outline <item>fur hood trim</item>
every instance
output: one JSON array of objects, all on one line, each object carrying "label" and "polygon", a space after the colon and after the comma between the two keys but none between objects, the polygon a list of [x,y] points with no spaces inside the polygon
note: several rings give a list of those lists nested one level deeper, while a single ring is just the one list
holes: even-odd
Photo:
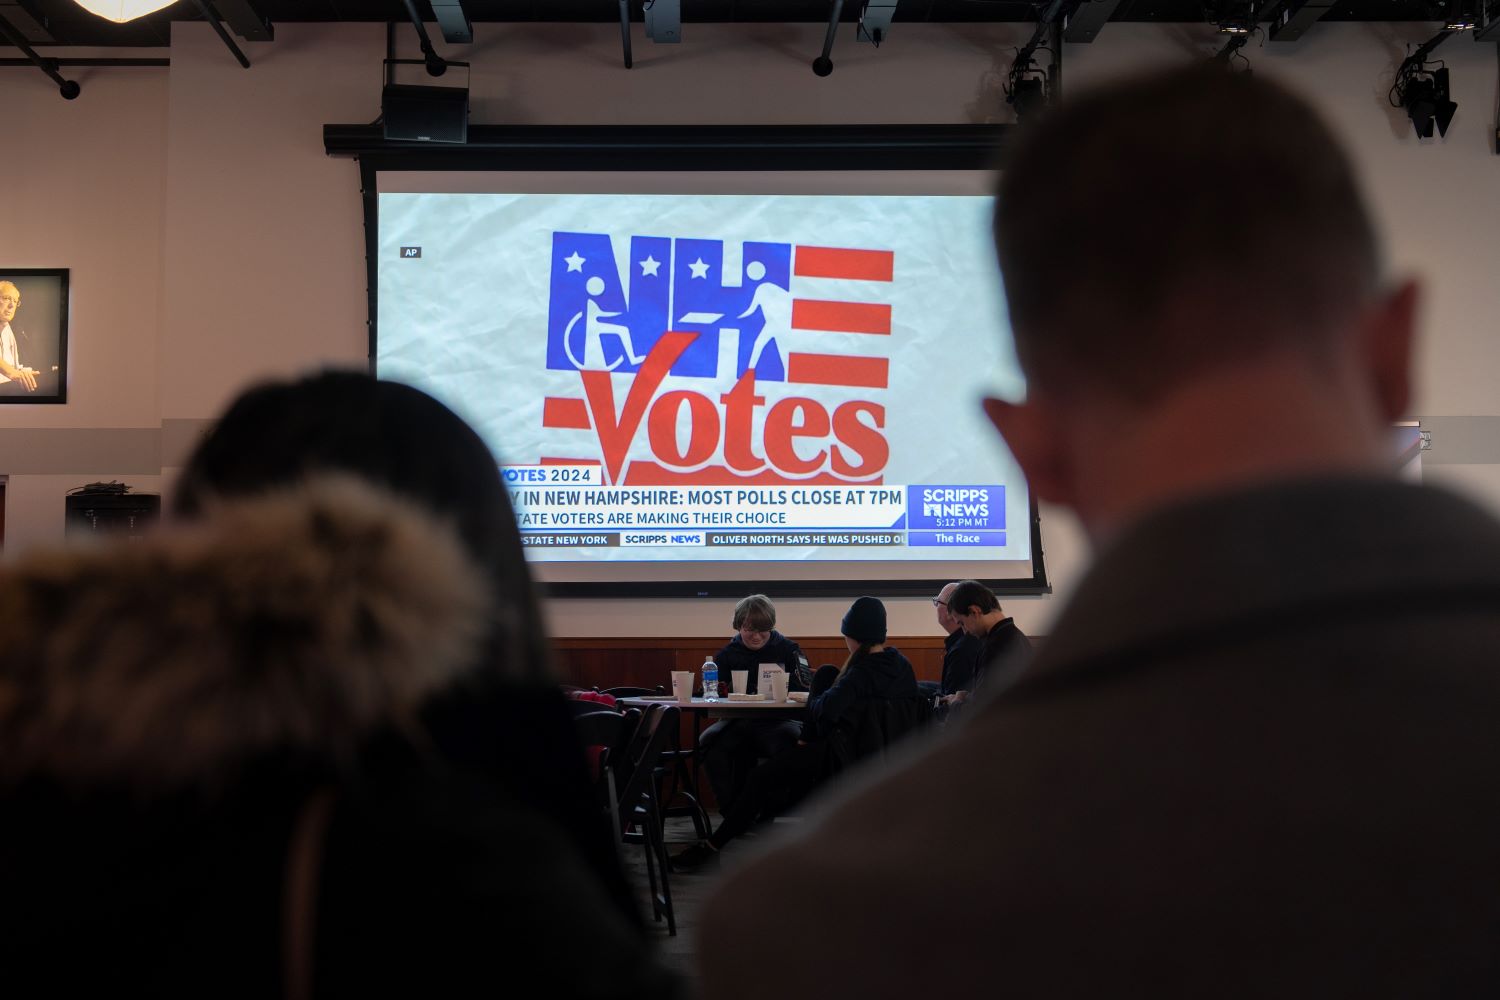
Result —
[{"label": "fur hood trim", "polygon": [[219,503],[198,523],[163,532],[144,542],[32,555],[0,573],[0,782],[43,776],[77,786],[109,781],[158,788],[201,783],[260,753],[286,748],[346,760],[373,728],[410,721],[425,700],[474,668],[491,625],[490,591],[486,578],[468,557],[454,531],[408,503],[350,477],[327,477],[284,491]]}]

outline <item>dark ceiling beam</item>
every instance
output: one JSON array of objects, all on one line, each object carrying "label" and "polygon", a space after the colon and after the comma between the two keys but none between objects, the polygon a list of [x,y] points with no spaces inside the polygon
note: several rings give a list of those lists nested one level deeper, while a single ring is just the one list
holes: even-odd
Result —
[{"label": "dark ceiling beam", "polygon": [[15,0],[0,0],[0,18],[4,19],[28,41],[33,44],[56,44],[56,40],[45,25],[32,16],[30,12]]},{"label": "dark ceiling beam", "polygon": [[451,44],[470,44],[473,40],[472,26],[464,10],[461,0],[430,0],[432,9],[445,41]]},{"label": "dark ceiling beam", "polygon": [[1475,42],[1500,42],[1500,3],[1491,1],[1480,4],[1479,15],[1479,22],[1473,33]]},{"label": "dark ceiling beam", "polygon": [[1082,0],[1071,13],[1065,15],[1062,37],[1066,43],[1092,43],[1106,22],[1110,20],[1121,0]]},{"label": "dark ceiling beam", "polygon": [[244,53],[229,35],[213,3],[209,0],[193,0],[203,16],[243,68],[250,69],[250,62]]},{"label": "dark ceiling beam", "polygon": [[382,169],[561,169],[603,156],[618,169],[848,169],[852,159],[860,169],[992,169],[998,151],[1004,152],[1011,125],[870,125],[796,126],[775,125],[655,126],[471,126],[466,145],[386,140],[381,125],[331,124],[324,126],[325,153],[334,157],[379,157]]},{"label": "dark ceiling beam", "polygon": [[248,41],[274,41],[274,30],[271,22],[258,11],[250,0],[215,0],[215,6],[224,21],[235,34]]},{"label": "dark ceiling beam", "polygon": [[76,99],[81,91],[79,84],[63,77],[58,70],[55,60],[45,59],[38,54],[16,28],[5,17],[0,17],[0,35],[20,50],[30,63],[38,68],[58,85],[61,96],[70,101]]},{"label": "dark ceiling beam", "polygon": [[1314,24],[1320,20],[1336,5],[1334,0],[1293,0],[1284,5],[1272,22],[1269,32],[1270,41],[1283,42],[1294,41],[1300,38]]}]

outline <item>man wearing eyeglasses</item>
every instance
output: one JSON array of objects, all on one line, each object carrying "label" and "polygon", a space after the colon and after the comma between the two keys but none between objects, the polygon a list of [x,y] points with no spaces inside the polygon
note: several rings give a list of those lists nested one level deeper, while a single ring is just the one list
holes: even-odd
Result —
[{"label": "man wearing eyeglasses", "polygon": [[968,634],[950,610],[950,599],[957,585],[956,581],[946,584],[932,600],[938,624],[946,631],[941,679],[937,692],[940,704],[949,705],[958,700],[957,694],[973,690],[975,671],[982,644]]}]

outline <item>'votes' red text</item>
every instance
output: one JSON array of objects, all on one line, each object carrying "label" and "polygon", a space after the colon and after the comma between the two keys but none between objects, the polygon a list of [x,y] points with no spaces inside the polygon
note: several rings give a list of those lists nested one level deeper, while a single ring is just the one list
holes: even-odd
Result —
[{"label": "'votes' red text", "polygon": [[[685,481],[718,481],[701,473],[726,470],[731,477],[763,482],[854,481],[877,484],[890,456],[884,433],[885,407],[866,400],[841,402],[831,413],[820,401],[806,397],[787,397],[776,402],[765,414],[762,442],[764,455],[756,455],[752,446],[754,412],[767,401],[755,391],[754,371],[747,371],[728,392],[714,398],[699,392],[677,389],[656,395],[673,364],[698,336],[695,332],[666,332],[653,347],[639,369],[617,413],[609,371],[580,371],[593,426],[599,437],[608,481],[619,484],[629,450],[644,423],[655,464]],[[691,430],[685,445],[679,444],[676,425],[685,411]],[[817,442],[817,451],[802,457],[793,443],[799,440]],[[722,448],[723,466],[707,466]],[[634,468],[625,482],[634,484],[641,478]]]}]

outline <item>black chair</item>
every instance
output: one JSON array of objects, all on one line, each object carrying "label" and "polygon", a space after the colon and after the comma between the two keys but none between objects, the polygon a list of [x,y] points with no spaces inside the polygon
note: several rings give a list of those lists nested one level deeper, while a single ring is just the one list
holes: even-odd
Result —
[{"label": "black chair", "polygon": [[[661,778],[671,777],[670,792],[659,798],[666,804],[661,812],[663,823],[667,817],[685,815],[691,819],[698,839],[706,839],[712,833],[712,825],[706,809],[702,806],[698,780],[698,770],[695,749],[682,747],[680,727],[673,732],[672,740],[664,754]],[[665,694],[662,685],[653,688],[623,686],[601,689],[601,693],[612,695],[617,698],[640,697],[659,697]]]},{"label": "black chair", "polygon": [[594,704],[595,711],[574,715],[574,726],[584,748],[599,748],[595,771],[592,776],[601,810],[609,819],[613,837],[618,841],[621,834],[615,764],[615,757],[620,751],[625,739],[626,718],[623,714]]},{"label": "black chair", "polygon": [[[679,725],[680,715],[676,706],[659,704],[648,707],[630,743],[631,774],[620,789],[618,808],[621,836],[626,843],[643,843],[654,919],[659,921],[665,918],[669,933],[675,936],[676,928],[668,877],[669,864],[663,837],[663,824],[657,787],[658,774],[663,754]],[[660,876],[660,891],[657,885],[658,872]]]},{"label": "black chair", "polygon": [[831,770],[836,773],[867,759],[883,757],[889,748],[928,726],[935,717],[931,701],[925,693],[908,698],[871,699],[857,706],[830,737],[832,752],[830,758]]}]

